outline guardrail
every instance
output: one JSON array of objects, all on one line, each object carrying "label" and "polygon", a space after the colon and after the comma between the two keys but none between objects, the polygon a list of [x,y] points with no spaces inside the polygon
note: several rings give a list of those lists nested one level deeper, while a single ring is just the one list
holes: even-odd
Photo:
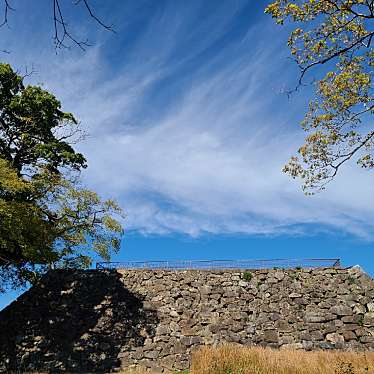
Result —
[{"label": "guardrail", "polygon": [[95,268],[104,270],[117,269],[138,269],[171,270],[225,270],[236,269],[241,270],[246,269],[250,270],[280,268],[284,269],[301,268],[325,268],[332,267],[339,268],[341,265],[340,259],[268,259],[263,260],[183,260],[161,261],[136,261],[114,262],[98,262]]}]

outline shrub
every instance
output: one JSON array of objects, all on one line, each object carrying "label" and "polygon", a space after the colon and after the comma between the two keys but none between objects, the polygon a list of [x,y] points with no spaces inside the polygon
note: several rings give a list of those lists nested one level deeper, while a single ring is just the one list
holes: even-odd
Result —
[{"label": "shrub", "polygon": [[247,281],[245,282],[250,282],[253,276],[251,272],[247,271],[245,271],[242,276],[243,280]]}]

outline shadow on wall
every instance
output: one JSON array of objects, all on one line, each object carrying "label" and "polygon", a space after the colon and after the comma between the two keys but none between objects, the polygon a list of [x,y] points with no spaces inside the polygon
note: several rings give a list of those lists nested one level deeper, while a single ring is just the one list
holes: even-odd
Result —
[{"label": "shadow on wall", "polygon": [[145,336],[152,337],[155,333],[154,328],[158,323],[157,312],[143,309],[142,299],[125,288],[118,273],[114,271],[92,271],[58,270],[47,274],[38,285],[33,287],[0,313],[0,372],[4,370],[39,370],[57,372],[101,372],[110,370],[120,365],[117,355],[126,348],[144,346]]}]

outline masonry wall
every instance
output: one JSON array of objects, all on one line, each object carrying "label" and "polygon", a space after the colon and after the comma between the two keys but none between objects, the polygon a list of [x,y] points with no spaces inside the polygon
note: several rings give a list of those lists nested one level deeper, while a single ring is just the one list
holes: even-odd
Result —
[{"label": "masonry wall", "polygon": [[67,371],[72,372],[114,371],[120,368],[142,367],[155,372],[188,369],[191,351],[202,345],[215,345],[228,342],[249,345],[257,344],[277,348],[374,350],[374,280],[356,268],[347,269],[291,270],[266,270],[252,271],[244,276],[242,271],[54,271],[0,313],[0,370],[41,370],[49,372]]}]

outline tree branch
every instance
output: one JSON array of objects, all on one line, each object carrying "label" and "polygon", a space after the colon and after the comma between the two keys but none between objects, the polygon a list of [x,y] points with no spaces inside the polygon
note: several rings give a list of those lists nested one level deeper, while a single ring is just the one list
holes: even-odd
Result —
[{"label": "tree branch", "polygon": [[[91,45],[88,40],[82,41],[78,40],[69,30],[68,24],[65,20],[63,12],[60,4],[60,0],[53,0],[53,9],[54,31],[54,41],[56,48],[68,48],[68,46],[64,44],[65,39],[68,39],[78,46],[80,49],[84,50]],[[101,27],[108,31],[115,32],[112,26],[105,24],[93,11],[89,4],[88,0],[78,0],[74,3],[77,5],[83,2],[85,8],[90,17]]]},{"label": "tree branch", "polygon": [[8,21],[8,12],[14,10],[11,6],[9,0],[3,0],[4,2],[4,7],[5,5],[4,12],[4,16],[3,21],[0,25],[0,27],[7,25],[9,28]]},{"label": "tree branch", "polygon": [[331,163],[331,166],[334,170],[334,172],[331,177],[332,180],[336,175],[338,171],[338,170],[342,164],[349,160],[363,147],[372,139],[374,138],[374,131],[367,135],[363,141],[350,152],[346,154],[339,156],[345,158],[338,163],[339,164],[333,165]]},{"label": "tree branch", "polygon": [[300,87],[303,83],[302,82],[304,77],[308,70],[317,65],[322,65],[328,62],[338,56],[347,52],[353,48],[357,45],[362,43],[365,39],[369,38],[370,42],[374,34],[374,32],[371,32],[360,38],[350,45],[342,49],[340,49],[334,53],[328,56],[321,60],[316,61],[310,64],[305,67],[300,67],[301,71],[301,75],[300,75],[298,84]]}]

